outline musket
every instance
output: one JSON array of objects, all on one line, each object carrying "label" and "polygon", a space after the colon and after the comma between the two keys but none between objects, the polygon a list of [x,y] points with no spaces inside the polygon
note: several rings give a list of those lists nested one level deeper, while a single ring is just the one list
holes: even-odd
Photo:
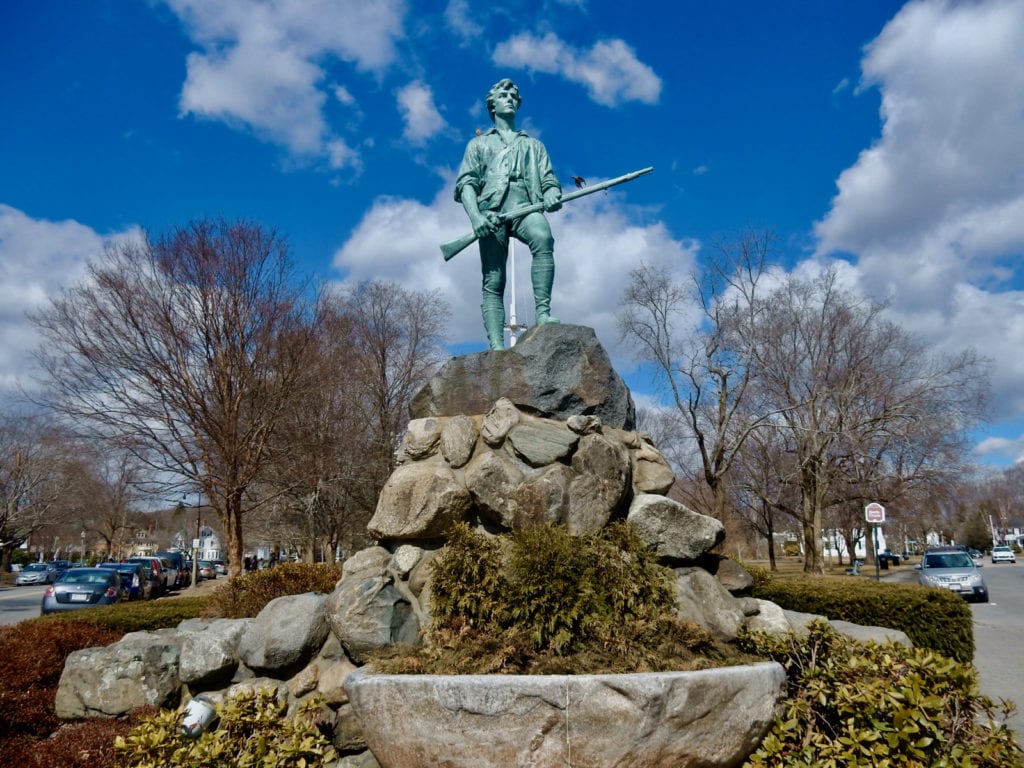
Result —
[{"label": "musket", "polygon": [[[564,203],[632,180],[653,171],[653,167],[648,167],[613,179],[595,184],[563,196],[560,202]],[[477,240],[478,236],[474,233],[469,233],[457,239],[441,244],[440,248],[446,262]],[[520,218],[528,214],[545,210],[545,203],[535,203],[506,212],[497,214],[502,223]]]}]

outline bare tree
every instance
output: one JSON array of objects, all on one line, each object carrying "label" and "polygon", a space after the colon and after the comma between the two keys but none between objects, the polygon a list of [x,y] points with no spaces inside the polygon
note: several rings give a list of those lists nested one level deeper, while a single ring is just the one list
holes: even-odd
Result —
[{"label": "bare tree", "polygon": [[[921,343],[884,318],[883,305],[859,298],[841,288],[835,270],[828,270],[811,281],[790,275],[777,289],[759,299],[760,306],[748,348],[753,352],[761,398],[772,405],[778,415],[777,428],[787,431],[797,460],[802,501],[799,515],[804,534],[805,570],[821,572],[822,513],[830,506],[863,497],[869,480],[879,488],[887,487],[894,497],[950,465],[964,444],[964,436],[982,416],[987,379],[983,362],[971,351],[945,358],[930,353]],[[864,473],[856,482],[845,482],[847,494],[841,495],[838,468],[843,465]]]},{"label": "bare tree", "polygon": [[240,572],[243,547],[243,519],[252,506],[262,502],[245,496],[266,462],[268,445],[286,404],[297,394],[314,332],[304,286],[295,283],[284,239],[252,222],[200,221],[175,230],[155,242],[130,242],[113,246],[89,265],[85,281],[65,291],[33,318],[45,340],[38,355],[48,380],[48,403],[96,435],[129,450],[153,472],[154,484],[167,499],[173,488],[201,489],[226,529],[232,576]]},{"label": "bare tree", "polygon": [[408,419],[408,406],[413,396],[444,359],[443,330],[450,309],[437,291],[408,291],[393,283],[375,281],[360,284],[340,299],[339,312],[352,320],[356,349],[360,351],[353,359],[365,418],[374,426],[379,454],[388,475],[394,464],[394,455]]},{"label": "bare tree", "polygon": [[279,528],[274,535],[302,542],[309,558],[318,550],[332,554],[340,548],[350,552],[364,541],[366,524],[375,510],[379,493],[394,467],[396,450],[407,422],[409,402],[443,359],[442,332],[448,311],[447,303],[435,293],[408,291],[392,283],[370,282],[325,300],[315,358],[308,373],[318,382],[299,407],[289,411],[285,429],[277,436],[274,464],[277,480],[287,486],[287,515],[278,516],[291,521],[291,534]]},{"label": "bare tree", "polygon": [[75,483],[72,467],[75,455],[70,438],[44,417],[7,413],[0,420],[0,571],[9,571],[12,551],[48,526],[63,523]]},{"label": "bare tree", "polygon": [[[666,269],[645,265],[632,271],[617,320],[621,335],[638,345],[639,357],[657,366],[659,377],[695,444],[703,478],[712,494],[711,515],[723,520],[729,493],[725,480],[748,437],[771,417],[770,410],[757,411],[748,405],[755,370],[752,353],[743,344],[751,335],[740,330],[755,321],[751,313],[758,311],[757,291],[773,246],[772,234],[752,232],[737,240],[720,244],[702,274],[693,273],[690,288],[676,283]],[[754,418],[736,418],[742,408]]]},{"label": "bare tree", "polygon": [[776,534],[784,532],[779,518],[790,523],[799,515],[799,486],[793,453],[785,432],[775,429],[761,429],[752,433],[733,467],[732,492],[737,512],[752,530],[765,539],[770,570],[777,571],[777,559],[775,546]]},{"label": "bare tree", "polygon": [[104,450],[103,446],[88,440],[78,440],[76,446],[77,475],[75,493],[76,500],[70,511],[76,525],[97,552],[104,552],[111,557],[118,557],[124,554],[130,545],[128,541],[129,523],[136,515],[135,505],[142,498],[137,489],[142,473],[137,461],[129,452],[118,450]]}]

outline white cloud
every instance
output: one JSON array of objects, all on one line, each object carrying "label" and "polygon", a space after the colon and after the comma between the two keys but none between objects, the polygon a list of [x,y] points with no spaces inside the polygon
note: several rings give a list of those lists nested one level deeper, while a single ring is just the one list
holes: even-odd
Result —
[{"label": "white cloud", "polygon": [[414,81],[401,88],[396,95],[399,110],[404,122],[403,137],[416,144],[423,144],[428,139],[438,134],[448,125],[436,107],[434,97],[430,86],[420,81]]},{"label": "white cloud", "polygon": [[[621,373],[633,366],[631,352],[620,347],[614,317],[630,271],[644,262],[666,266],[686,275],[693,263],[697,245],[674,240],[662,223],[638,224],[612,193],[590,195],[567,204],[561,211],[548,215],[556,239],[555,252],[556,274],[551,311],[564,322],[592,327],[608,350]],[[439,252],[439,244],[471,231],[463,207],[453,201],[450,177],[429,205],[403,198],[381,198],[375,201],[349,239],[335,254],[334,266],[346,275],[346,281],[392,280],[410,289],[439,289],[452,306],[452,319],[447,333],[450,343],[479,343],[483,349],[485,338],[480,317],[480,264],[477,246],[473,244],[446,263]],[[534,316],[529,276],[530,255],[525,246],[517,242],[517,320],[531,324]]]},{"label": "white cloud", "polygon": [[[947,270],[967,260],[994,256],[1009,244],[1019,247],[1024,241],[1024,217],[1003,214],[1024,205],[1024,11],[1024,2],[1008,0],[956,4],[934,0],[909,3],[867,48],[861,87],[878,86],[882,96],[883,136],[838,178],[839,192],[829,213],[817,226],[822,250],[899,251],[926,238],[957,252],[943,257]],[[973,248],[978,242],[994,239],[1000,243],[997,250]]]},{"label": "white cloud", "polygon": [[1024,462],[1024,436],[1013,439],[998,437],[991,437],[983,439],[975,448],[974,454],[982,459],[989,458],[1009,458],[1018,464]]},{"label": "white cloud", "polygon": [[651,104],[659,102],[662,81],[649,66],[639,61],[631,47],[619,39],[600,41],[588,50],[574,48],[551,32],[541,37],[525,32],[513,36],[496,47],[492,57],[495,64],[562,76],[569,81],[583,85],[593,101],[606,106],[615,106],[623,102],[636,101]]},{"label": "white cloud", "polygon": [[[403,35],[404,0],[379,0],[369,3],[358,0],[281,0],[271,3],[231,0],[212,3],[201,0],[168,0],[170,6],[183,22],[190,37],[202,49],[187,56],[187,75],[180,99],[181,112],[249,128],[259,136],[282,145],[298,157],[327,156],[331,144],[339,141],[325,121],[323,109],[329,92],[346,105],[351,95],[344,86],[324,84],[324,60],[341,60],[364,72],[379,74],[396,60],[395,42]],[[350,154],[345,160],[355,163],[355,157]]]},{"label": "white cloud", "polygon": [[483,27],[474,18],[473,11],[470,7],[468,0],[449,0],[444,13],[445,20],[449,28],[465,43],[479,37],[483,34]]},{"label": "white cloud", "polygon": [[137,229],[104,237],[88,227],[73,221],[55,222],[33,219],[23,212],[0,203],[0,335],[5,341],[0,347],[0,396],[11,397],[20,384],[28,384],[26,377],[32,368],[31,354],[38,342],[34,328],[26,317],[26,313],[40,308],[63,288],[77,282],[84,274],[86,260],[100,254],[106,245],[123,238],[142,236]]},{"label": "white cloud", "polygon": [[341,138],[336,138],[327,142],[325,149],[330,167],[336,169],[344,168],[349,166],[358,172],[362,167],[362,163],[358,152],[352,148]]},{"label": "white cloud", "polygon": [[356,102],[355,98],[348,89],[341,85],[335,85],[332,90],[336,99],[341,103],[347,106],[354,106]]},{"label": "white cloud", "polygon": [[1019,259],[1024,250],[1024,48],[1024,4],[1018,0],[983,0],[962,4],[947,0],[919,0],[907,4],[866,48],[860,90],[877,86],[881,95],[882,136],[837,178],[838,192],[827,215],[816,226],[819,255],[837,252],[853,253],[864,289],[892,301],[891,316],[941,349],[973,347],[996,363],[993,381],[993,402],[996,420],[1024,422],[1024,398],[1018,386],[1024,375],[1024,270]]}]

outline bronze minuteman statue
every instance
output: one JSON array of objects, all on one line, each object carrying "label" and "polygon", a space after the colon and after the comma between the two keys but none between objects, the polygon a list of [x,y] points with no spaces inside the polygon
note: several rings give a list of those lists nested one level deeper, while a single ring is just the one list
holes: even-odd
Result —
[{"label": "bronze minuteman statue", "polygon": [[588,187],[582,177],[573,177],[579,190],[564,197],[544,144],[515,128],[515,118],[522,101],[517,86],[507,77],[495,84],[487,94],[486,105],[494,126],[468,142],[457,177],[454,194],[456,202],[461,202],[469,217],[473,233],[440,246],[447,261],[475,240],[479,241],[482,272],[482,317],[490,348],[498,351],[504,348],[505,313],[504,300],[509,240],[512,236],[527,245],[532,255],[531,274],[536,324],[559,323],[551,313],[551,297],[555,268],[553,256],[554,238],[544,213],[560,209],[563,203],[628,181],[651,172],[654,168],[646,168]]},{"label": "bronze minuteman statue", "polygon": [[504,345],[505,310],[504,304],[509,238],[514,237],[527,245],[532,255],[531,276],[537,324],[559,322],[550,312],[551,294],[555,269],[553,255],[554,241],[548,221],[541,210],[505,221],[500,215],[531,204],[541,204],[543,211],[555,211],[561,207],[562,190],[544,145],[539,141],[516,129],[515,120],[521,101],[519,90],[510,79],[502,79],[489,90],[486,102],[494,126],[469,142],[456,180],[455,198],[465,209],[480,247],[483,297],[481,306],[484,326],[491,349],[502,349]]}]

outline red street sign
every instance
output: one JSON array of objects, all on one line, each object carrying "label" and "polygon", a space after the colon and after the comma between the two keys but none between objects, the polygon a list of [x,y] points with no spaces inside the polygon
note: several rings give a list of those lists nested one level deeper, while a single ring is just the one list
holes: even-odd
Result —
[{"label": "red street sign", "polygon": [[873,502],[869,504],[865,507],[865,516],[868,523],[885,523],[885,508],[881,504]]}]

